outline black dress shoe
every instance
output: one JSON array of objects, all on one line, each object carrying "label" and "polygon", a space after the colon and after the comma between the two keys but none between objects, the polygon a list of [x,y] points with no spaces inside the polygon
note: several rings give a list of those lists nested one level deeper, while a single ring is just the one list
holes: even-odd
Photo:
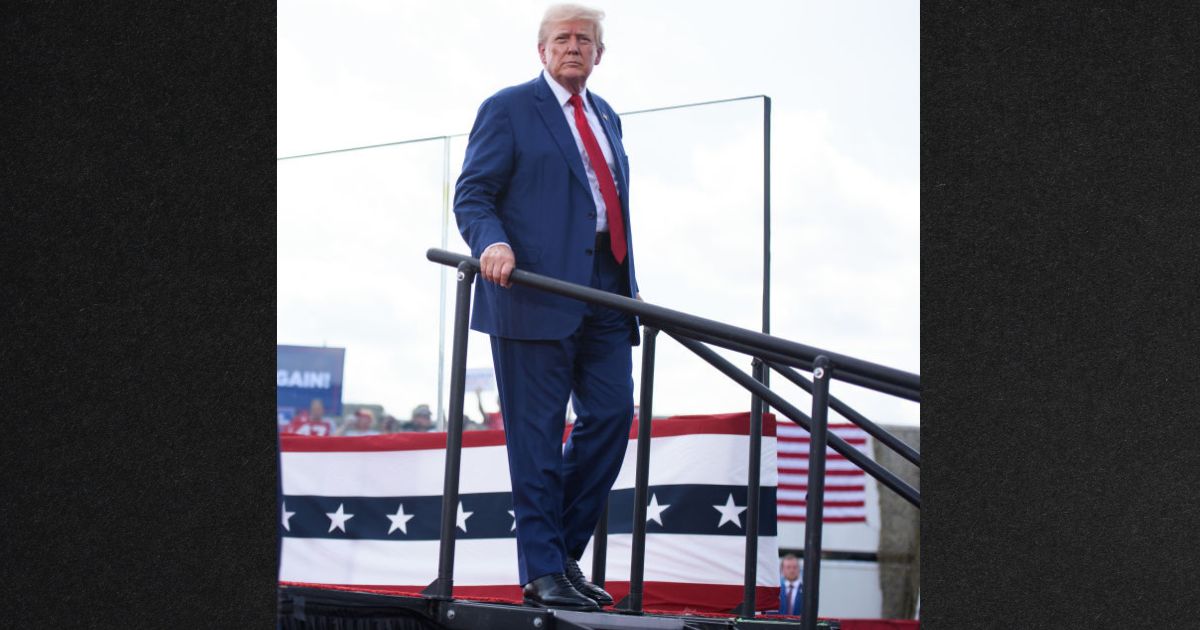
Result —
[{"label": "black dress shoe", "polygon": [[607,606],[612,605],[614,601],[611,595],[596,585],[586,580],[576,561],[568,557],[565,564],[565,575],[573,587],[579,592],[585,596],[595,601],[601,606]]},{"label": "black dress shoe", "polygon": [[582,611],[594,611],[600,609],[595,601],[583,595],[573,587],[571,583],[563,573],[545,575],[523,586],[523,599],[526,604],[540,607]]}]

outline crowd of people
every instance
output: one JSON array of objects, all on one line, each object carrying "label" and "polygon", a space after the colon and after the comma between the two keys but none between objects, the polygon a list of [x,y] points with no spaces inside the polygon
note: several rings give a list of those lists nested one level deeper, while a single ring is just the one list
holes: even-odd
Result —
[{"label": "crowd of people", "polygon": [[[378,418],[374,411],[367,407],[359,407],[343,416],[327,415],[322,400],[313,399],[308,409],[298,410],[287,423],[280,422],[279,433],[313,436],[342,436],[346,437],[378,435],[407,432],[427,432],[437,430],[428,404],[420,404],[412,410],[408,420],[401,420],[390,414],[381,414]],[[499,427],[499,413],[490,414],[480,411],[485,415],[483,423],[464,415],[464,430],[479,430]]]}]

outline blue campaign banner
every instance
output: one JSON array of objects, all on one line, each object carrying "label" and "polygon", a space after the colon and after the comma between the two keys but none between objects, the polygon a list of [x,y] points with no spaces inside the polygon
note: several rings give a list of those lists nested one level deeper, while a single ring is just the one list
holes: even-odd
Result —
[{"label": "blue campaign banner", "polygon": [[278,422],[285,425],[297,411],[308,409],[313,399],[321,399],[327,416],[339,416],[342,412],[342,384],[345,350],[341,348],[277,345],[277,390]]}]

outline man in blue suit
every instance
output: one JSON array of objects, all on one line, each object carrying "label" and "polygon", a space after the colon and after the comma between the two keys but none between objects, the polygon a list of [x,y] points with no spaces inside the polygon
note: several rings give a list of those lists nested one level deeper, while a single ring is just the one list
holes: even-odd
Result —
[{"label": "man in blue suit", "polygon": [[781,557],[781,578],[780,607],[778,613],[784,615],[801,615],[803,606],[802,588],[799,559],[796,555],[789,553]]},{"label": "man in blue suit", "polygon": [[[639,342],[636,318],[619,312],[509,283],[514,267],[630,297],[638,297],[629,216],[629,173],[619,117],[605,101],[586,89],[586,80],[603,55],[602,12],[577,5],[558,5],[548,8],[539,30],[538,51],[545,70],[533,81],[501,90],[479,106],[455,192],[455,214],[461,233],[481,265],[482,280],[476,287],[471,328],[489,334],[504,420],[515,517],[519,575],[526,604],[588,611],[612,603],[612,597],[584,577],[578,564],[602,512],[624,457],[633,413],[631,347]],[[566,406],[573,399],[577,419],[565,447],[562,443]]]}]

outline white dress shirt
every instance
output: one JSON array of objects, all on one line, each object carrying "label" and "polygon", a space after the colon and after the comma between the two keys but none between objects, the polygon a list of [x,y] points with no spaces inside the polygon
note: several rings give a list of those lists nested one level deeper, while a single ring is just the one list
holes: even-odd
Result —
[{"label": "white dress shirt", "polygon": [[[597,232],[607,231],[607,212],[594,167],[591,163],[575,121],[574,107],[568,102],[572,93],[559,84],[543,70],[542,75],[558,101],[571,131],[584,165],[592,196],[597,208]],[[612,150],[603,127],[588,98],[587,88],[583,88],[580,94],[586,119],[601,149],[615,185],[618,181],[613,167],[614,161]]]}]

